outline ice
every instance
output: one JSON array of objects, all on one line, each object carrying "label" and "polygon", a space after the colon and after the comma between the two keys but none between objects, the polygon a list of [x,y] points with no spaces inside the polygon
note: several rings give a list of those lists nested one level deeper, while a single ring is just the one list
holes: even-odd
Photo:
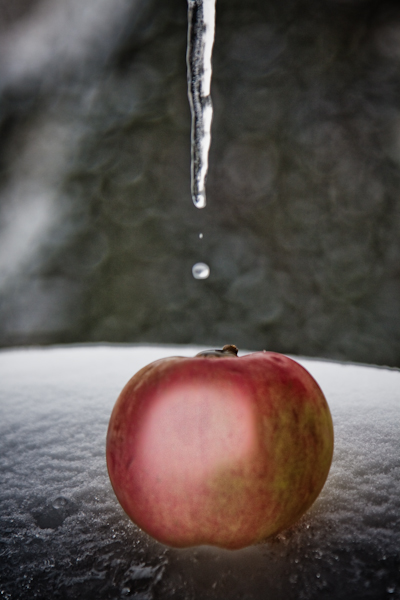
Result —
[{"label": "ice", "polygon": [[331,409],[335,428],[335,453],[330,475],[320,497],[297,525],[267,543],[232,553],[207,547],[179,550],[168,549],[138,530],[124,514],[112,492],[105,465],[105,438],[109,416],[120,390],[133,373],[152,360],[171,355],[195,355],[201,348],[148,346],[80,346],[39,349],[8,350],[0,352],[0,598],[18,599],[159,599],[281,600],[325,598],[360,600],[400,597],[400,370],[304,359],[298,360],[311,372],[325,392]]},{"label": "ice", "polygon": [[215,0],[188,0],[188,41],[187,56],[188,94],[192,116],[191,153],[191,188],[193,204],[198,208],[204,208],[206,204],[206,183],[208,167],[208,156],[211,140],[211,129],[213,110],[211,98],[212,52],[214,42],[215,24]]}]

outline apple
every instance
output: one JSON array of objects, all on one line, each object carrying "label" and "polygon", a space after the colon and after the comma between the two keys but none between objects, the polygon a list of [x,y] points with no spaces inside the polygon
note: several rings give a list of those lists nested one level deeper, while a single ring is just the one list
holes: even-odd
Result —
[{"label": "apple", "polygon": [[236,346],[225,346],[222,350],[208,351],[191,358],[175,357],[158,360],[141,369],[124,387],[114,407],[108,429],[106,455],[110,480],[120,504],[134,523],[161,543],[180,548],[205,544],[228,549],[237,549],[262,541],[295,523],[314,502],[326,481],[333,454],[333,424],[328,404],[316,381],[302,366],[284,355],[264,351],[238,357]]}]

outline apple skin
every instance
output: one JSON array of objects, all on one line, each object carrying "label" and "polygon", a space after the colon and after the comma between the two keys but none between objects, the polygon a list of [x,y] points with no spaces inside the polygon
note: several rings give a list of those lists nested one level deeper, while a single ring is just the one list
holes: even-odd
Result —
[{"label": "apple skin", "polygon": [[110,480],[120,504],[134,523],[161,543],[180,548],[205,544],[228,549],[237,549],[263,541],[295,523],[314,502],[326,481],[333,455],[333,425],[328,405],[318,384],[302,366],[284,355],[265,351],[239,357],[232,355],[166,358],[152,363],[139,371],[122,390],[111,415],[107,437],[106,457]]}]

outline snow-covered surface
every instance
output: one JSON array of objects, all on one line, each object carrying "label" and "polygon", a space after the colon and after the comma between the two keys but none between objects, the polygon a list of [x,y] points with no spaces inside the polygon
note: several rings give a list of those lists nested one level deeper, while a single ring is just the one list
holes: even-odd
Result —
[{"label": "snow-covered surface", "polygon": [[156,543],[136,528],[123,513],[110,487],[105,462],[105,439],[109,416],[121,388],[138,369],[155,359],[170,355],[194,355],[198,349],[185,347],[101,346],[84,346],[1,351],[0,359],[0,598],[27,599],[104,599],[131,598],[146,600],[154,598],[248,600],[336,598],[353,600],[400,598],[400,371],[387,369],[304,359],[299,360],[318,381],[329,402],[335,426],[335,453],[330,475],[323,491],[311,509],[294,528],[268,543],[236,552],[222,551],[206,547],[175,551]]}]

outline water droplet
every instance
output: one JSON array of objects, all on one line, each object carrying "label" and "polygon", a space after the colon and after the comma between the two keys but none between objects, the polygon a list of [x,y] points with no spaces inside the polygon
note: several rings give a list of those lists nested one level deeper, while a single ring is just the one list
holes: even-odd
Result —
[{"label": "water droplet", "polygon": [[201,263],[196,263],[192,268],[192,274],[195,279],[206,279],[209,277],[210,273],[210,269],[208,265],[200,262]]},{"label": "water droplet", "polygon": [[66,507],[68,503],[68,501],[65,497],[59,496],[61,497],[58,497],[53,501],[52,506],[56,509],[60,509]]},{"label": "water droplet", "polygon": [[206,205],[206,201],[205,190],[201,192],[192,194],[192,196],[193,202],[196,207],[197,208],[201,209],[205,207]]},{"label": "water droplet", "polygon": [[199,233],[199,238],[202,239],[203,239],[204,235],[203,237],[203,233]]},{"label": "water droplet", "polygon": [[191,150],[191,189],[193,202],[197,208],[204,208],[206,204],[205,187],[208,169],[208,157],[211,140],[211,127],[213,111],[210,93],[212,70],[211,62],[215,31],[215,0],[188,0],[188,28],[187,61],[188,94],[192,117]]}]

